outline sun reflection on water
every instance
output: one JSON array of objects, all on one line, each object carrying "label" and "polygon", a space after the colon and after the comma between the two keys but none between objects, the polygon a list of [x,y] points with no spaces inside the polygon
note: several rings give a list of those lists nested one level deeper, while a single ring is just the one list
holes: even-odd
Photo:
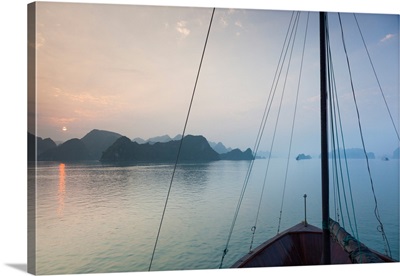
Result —
[{"label": "sun reflection on water", "polygon": [[66,177],[65,170],[65,165],[64,163],[60,163],[59,168],[59,176],[58,195],[57,193],[58,199],[58,208],[57,210],[58,216],[63,216],[64,206],[65,195],[66,191],[65,184],[65,175]]}]

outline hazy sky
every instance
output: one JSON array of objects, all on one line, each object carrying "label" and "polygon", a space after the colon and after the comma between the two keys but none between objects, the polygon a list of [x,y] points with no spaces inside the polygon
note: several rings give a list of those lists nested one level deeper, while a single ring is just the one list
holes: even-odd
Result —
[{"label": "hazy sky", "polygon": [[[212,12],[212,8],[189,8],[128,5],[86,4],[38,2],[36,19],[37,79],[37,135],[43,138],[49,137],[56,141],[63,141],[73,138],[81,138],[93,128],[117,132],[132,139],[136,137],[146,138],[166,134],[174,136],[182,132]],[[266,103],[292,12],[234,9],[216,9],[215,14],[186,133],[203,135],[211,141],[222,142],[229,147],[245,149],[253,147]],[[391,154],[399,144],[377,84],[352,14],[342,14],[342,18],[348,50],[367,150]],[[356,15],[397,128],[399,128],[399,15]],[[294,133],[293,155],[302,152],[314,154],[319,152],[319,122],[318,13],[312,12],[310,16]],[[336,82],[347,147],[361,147],[355,110],[343,50],[337,14],[330,13],[329,17]],[[276,152],[283,153],[287,151],[293,116],[307,13],[301,14],[293,55],[291,74],[288,78],[280,112],[282,123],[278,123],[275,141]],[[269,150],[280,102],[284,78],[282,74],[260,149]]]}]

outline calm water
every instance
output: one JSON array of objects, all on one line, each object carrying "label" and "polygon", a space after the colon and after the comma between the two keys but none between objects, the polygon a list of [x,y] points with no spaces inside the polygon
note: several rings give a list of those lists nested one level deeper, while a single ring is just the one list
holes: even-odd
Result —
[{"label": "calm water", "polygon": [[[105,166],[97,162],[72,164],[42,162],[37,167],[37,274],[66,274],[102,272],[148,271],[149,265],[172,173],[173,166],[168,164],[125,166]],[[218,268],[226,243],[239,196],[248,167],[249,161],[219,161],[203,164],[191,164],[179,165],[176,172],[166,212],[152,266],[152,270],[204,269]],[[280,231],[304,219],[303,195],[307,193],[307,221],[320,227],[321,208],[320,204],[319,159],[290,162],[290,173],[287,178]],[[390,242],[392,257],[399,259],[399,160],[384,161],[371,159],[371,166],[381,219]],[[251,228],[254,224],[268,160],[256,160],[246,193],[229,245],[229,251],[224,260],[223,266],[228,267],[248,251],[251,239]],[[352,182],[352,190],[356,212],[359,237],[361,241],[379,251],[384,251],[381,234],[376,230],[377,224],[374,214],[374,202],[368,176],[362,174],[366,171],[364,160],[349,160]],[[286,161],[282,159],[271,159],[254,242],[254,246],[277,233],[285,176]]]}]

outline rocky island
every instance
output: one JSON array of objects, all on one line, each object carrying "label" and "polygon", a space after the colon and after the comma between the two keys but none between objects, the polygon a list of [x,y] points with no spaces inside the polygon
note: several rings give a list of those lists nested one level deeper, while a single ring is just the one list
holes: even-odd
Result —
[{"label": "rocky island", "polygon": [[296,160],[300,161],[298,160],[305,160],[313,158],[309,155],[306,155],[302,153],[303,154],[299,154],[296,158]]},{"label": "rocky island", "polygon": [[[163,143],[159,142],[152,144],[148,143],[144,144],[139,144],[130,140],[130,139],[124,136],[116,140],[116,142],[107,149],[103,154],[100,160],[102,162],[171,162],[175,161],[179,149],[180,141],[176,140]],[[189,135],[184,137],[179,159],[181,161],[196,161],[200,162],[205,161],[213,161],[220,160],[219,154],[212,149],[206,139],[202,136],[197,136]]]},{"label": "rocky island", "polygon": [[[136,138],[131,140],[127,137],[117,133],[109,131],[94,129],[80,139],[74,138],[57,145],[49,138],[43,139],[28,132],[28,141],[29,149],[28,160],[72,162],[86,161],[90,161],[94,160],[109,163],[132,162],[175,162],[181,140],[181,135],[171,138],[167,135],[151,138],[147,140]],[[225,149],[223,153],[219,153],[206,138],[200,135],[186,135],[182,141],[182,146],[178,161],[189,162],[205,162],[221,160],[250,160],[254,159],[252,152],[249,148],[244,152],[239,149],[226,149],[222,143],[218,143],[219,147]],[[37,152],[35,152],[35,145],[37,145]]]}]

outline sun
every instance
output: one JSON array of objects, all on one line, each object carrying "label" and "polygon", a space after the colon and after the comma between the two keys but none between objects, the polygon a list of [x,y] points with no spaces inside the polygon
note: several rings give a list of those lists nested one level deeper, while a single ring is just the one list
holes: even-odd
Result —
[{"label": "sun", "polygon": [[67,127],[63,126],[65,127],[62,127],[62,131],[65,131],[63,132],[67,131]]}]

